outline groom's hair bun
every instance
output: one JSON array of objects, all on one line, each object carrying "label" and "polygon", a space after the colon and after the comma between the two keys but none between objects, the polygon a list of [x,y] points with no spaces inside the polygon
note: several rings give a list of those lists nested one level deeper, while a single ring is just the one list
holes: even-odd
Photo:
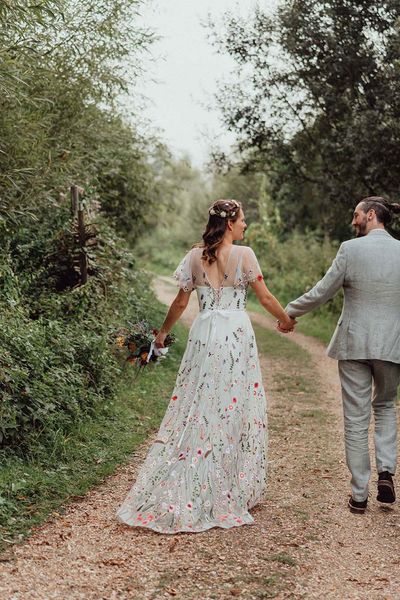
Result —
[{"label": "groom's hair bun", "polygon": [[394,215],[400,214],[400,204],[396,203],[390,203],[382,197],[376,196],[371,196],[365,198],[361,200],[363,210],[366,214],[369,210],[374,209],[377,217],[378,222],[382,223],[386,226],[391,223]]}]

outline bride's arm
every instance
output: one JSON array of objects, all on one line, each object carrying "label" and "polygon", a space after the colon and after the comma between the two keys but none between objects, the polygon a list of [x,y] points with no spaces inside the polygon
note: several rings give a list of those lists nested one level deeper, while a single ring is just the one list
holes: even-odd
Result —
[{"label": "bride's arm", "polygon": [[190,298],[191,291],[186,292],[180,289],[177,295],[173,301],[169,309],[165,319],[160,329],[158,334],[155,339],[155,343],[156,347],[163,347],[165,338],[172,328],[176,322],[177,322],[187,306]]},{"label": "bride's arm", "polygon": [[285,329],[292,330],[296,322],[296,321],[287,314],[279,302],[268,289],[264,281],[257,279],[250,284],[256,295],[261,305],[283,325]]}]

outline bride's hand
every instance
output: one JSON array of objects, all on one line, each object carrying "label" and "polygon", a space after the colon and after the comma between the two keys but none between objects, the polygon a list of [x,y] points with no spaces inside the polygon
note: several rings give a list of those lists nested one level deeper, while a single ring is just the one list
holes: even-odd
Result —
[{"label": "bride's hand", "polygon": [[159,348],[163,348],[164,346],[164,342],[167,335],[168,334],[160,331],[157,335],[154,341],[154,343],[155,347]]},{"label": "bride's hand", "polygon": [[278,320],[277,323],[277,330],[283,333],[286,333],[294,331],[295,326],[297,322],[296,320],[288,316],[286,321],[282,322]]}]

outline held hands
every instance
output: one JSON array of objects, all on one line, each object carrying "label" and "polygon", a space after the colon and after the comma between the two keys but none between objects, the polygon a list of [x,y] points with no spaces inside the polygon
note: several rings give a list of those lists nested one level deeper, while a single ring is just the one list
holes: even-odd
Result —
[{"label": "held hands", "polygon": [[297,324],[297,321],[288,315],[287,314],[287,319],[284,321],[277,321],[277,330],[281,332],[282,333],[286,333],[293,332],[296,324]]}]

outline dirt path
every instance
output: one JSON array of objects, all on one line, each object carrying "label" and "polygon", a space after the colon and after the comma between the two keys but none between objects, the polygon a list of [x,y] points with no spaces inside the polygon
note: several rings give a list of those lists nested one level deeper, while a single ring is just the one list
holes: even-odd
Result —
[{"label": "dirt path", "polygon": [[[225,599],[236,597],[247,599],[276,598],[400,599],[399,517],[398,508],[386,511],[378,508],[373,487],[369,511],[363,516],[353,515],[347,511],[348,475],[344,463],[339,389],[335,362],[325,357],[323,345],[300,334],[295,334],[289,338],[297,343],[299,354],[307,350],[311,355],[311,378],[319,393],[305,392],[295,383],[302,373],[292,373],[289,386],[288,372],[298,363],[275,357],[261,358],[270,404],[269,490],[265,502],[254,510],[255,525],[226,531],[214,529],[204,533],[164,536],[119,525],[114,518],[114,512],[130,487],[148,446],[143,446],[128,464],[122,467],[100,487],[93,490],[80,501],[67,507],[64,514],[55,514],[23,545],[14,547],[13,554],[0,563],[0,598],[16,600],[45,599],[121,599],[154,600],[174,597],[182,600]],[[157,293],[162,301],[169,302],[176,290],[161,277],[157,283]],[[274,324],[266,317],[254,313],[254,323],[270,329]],[[190,323],[197,310],[194,300],[185,314],[185,323]]]}]

